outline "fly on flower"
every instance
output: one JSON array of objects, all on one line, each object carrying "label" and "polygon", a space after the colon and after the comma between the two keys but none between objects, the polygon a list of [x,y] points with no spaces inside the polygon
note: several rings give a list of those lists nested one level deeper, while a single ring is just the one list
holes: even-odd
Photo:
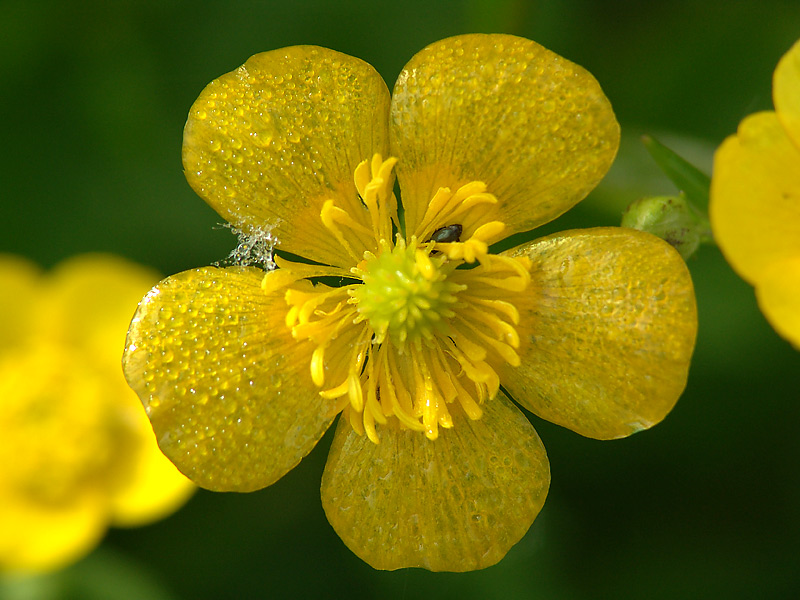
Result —
[{"label": "fly on flower", "polygon": [[[277,252],[274,271],[245,267],[195,269],[165,279],[143,299],[131,325],[124,360],[126,376],[144,403],[163,452],[191,479],[207,489],[248,491],[267,487],[297,465],[340,414],[322,482],[322,502],[329,520],[348,547],[375,568],[422,567],[433,570],[467,571],[493,565],[525,534],[543,505],[550,481],[549,462],[535,430],[509,397],[544,418],[599,440],[622,437],[663,420],[684,388],[697,326],[692,284],[683,261],[667,243],[647,234],[615,227],[565,232],[492,255],[490,244],[548,222],[578,203],[603,178],[617,151],[620,131],[609,102],[590,73],[531,41],[507,35],[465,35],[440,41],[422,50],[404,68],[391,95],[377,72],[364,61],[323,48],[302,45],[260,54],[207,86],[193,106],[184,133],[183,161],[188,181],[197,193],[240,231],[269,231]],[[338,287],[326,286],[319,278],[346,282]]]},{"label": "fly on flower", "polygon": [[452,225],[445,226],[433,232],[429,241],[440,243],[446,243],[459,242],[463,227],[459,224],[454,224]]}]

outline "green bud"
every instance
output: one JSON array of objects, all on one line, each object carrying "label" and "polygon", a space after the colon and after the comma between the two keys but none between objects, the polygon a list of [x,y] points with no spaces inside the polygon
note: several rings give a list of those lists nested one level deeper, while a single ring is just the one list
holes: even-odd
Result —
[{"label": "green bud", "polygon": [[687,200],[684,194],[677,196],[645,197],[630,204],[623,214],[621,226],[648,232],[663,239],[675,247],[685,260],[692,256],[701,243],[712,241],[710,227],[707,218],[703,217]]}]

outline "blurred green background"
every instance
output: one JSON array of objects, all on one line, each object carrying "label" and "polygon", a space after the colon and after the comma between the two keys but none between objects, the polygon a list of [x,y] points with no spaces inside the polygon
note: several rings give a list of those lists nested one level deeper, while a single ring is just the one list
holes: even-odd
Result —
[{"label": "blurred green background", "polygon": [[[0,251],[23,254],[48,267],[73,253],[113,251],[169,274],[224,259],[237,241],[185,182],[180,161],[181,134],[189,107],[205,85],[258,52],[295,44],[318,44],[357,56],[373,64],[391,85],[407,60],[425,45],[443,37],[468,32],[506,32],[529,37],[592,71],[615,106],[625,137],[619,158],[608,178],[588,200],[544,230],[618,224],[622,208],[639,196],[675,192],[637,141],[640,133],[652,133],[709,172],[713,148],[750,112],[771,108],[771,76],[778,59],[800,35],[800,3],[795,0],[591,0],[493,1],[237,0],[228,2],[3,0],[0,4],[0,182]],[[319,501],[319,482],[331,435],[296,469],[269,489],[246,495],[199,492],[183,510],[166,520],[142,529],[112,530],[101,547],[85,561],[26,590],[30,596],[58,589],[75,598],[454,598],[800,598],[800,355],[770,329],[757,309],[752,289],[733,274],[716,249],[704,248],[690,263],[698,295],[700,332],[687,391],[669,417],[654,430],[615,442],[595,442],[531,417],[549,453],[553,479],[546,506],[525,538],[496,567],[461,575],[410,570],[388,573],[371,570],[344,546],[327,523]]]}]

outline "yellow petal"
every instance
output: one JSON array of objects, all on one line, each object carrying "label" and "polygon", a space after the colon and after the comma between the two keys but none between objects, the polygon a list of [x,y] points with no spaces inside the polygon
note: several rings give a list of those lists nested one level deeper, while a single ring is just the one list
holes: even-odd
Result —
[{"label": "yellow petal", "polygon": [[322,503],[329,521],[348,547],[374,568],[390,570],[406,567],[421,567],[435,571],[467,571],[487,567],[499,561],[526,532],[544,503],[550,481],[549,466],[545,451],[534,429],[518,409],[502,393],[485,404],[483,417],[476,421],[469,420],[456,403],[450,405],[454,427],[440,430],[438,439],[433,442],[420,433],[401,428],[396,419],[390,419],[385,426],[375,425],[381,442],[375,445],[364,435],[359,436],[344,419],[340,419],[322,480]]},{"label": "yellow petal", "polygon": [[0,254],[0,354],[22,344],[31,333],[32,323],[34,316],[33,310],[39,291],[40,270],[36,265],[24,258],[6,254]]},{"label": "yellow petal", "polygon": [[39,343],[0,358],[0,466],[0,570],[23,570],[38,571],[58,568],[88,552],[104,533],[108,523],[108,504],[107,489],[116,456],[117,440],[111,417],[113,401],[108,395],[90,360],[54,345]]},{"label": "yellow petal", "polygon": [[488,192],[496,196],[499,203],[488,208],[479,222],[461,236],[465,239],[482,223],[497,220],[507,224],[503,236],[530,229],[556,218],[586,196],[605,174],[617,153],[619,128],[609,102],[595,79],[586,70],[531,41],[508,35],[471,34],[445,39],[423,49],[404,68],[394,88],[391,107],[392,154],[400,159],[397,167],[408,231],[414,233],[438,187],[447,187],[454,191],[470,181],[484,181]]},{"label": "yellow petal", "polygon": [[779,334],[791,342],[796,348],[800,350],[800,255],[793,258],[777,262],[770,266],[763,274],[756,284],[756,293],[759,305],[764,315]]},{"label": "yellow petal", "polygon": [[119,399],[118,417],[125,434],[121,437],[116,476],[110,481],[109,500],[112,524],[117,526],[132,527],[154,522],[172,513],[184,504],[194,492],[196,488],[160,451],[154,438],[152,428],[139,400],[125,383],[120,369],[118,383],[115,379],[113,388],[109,383],[109,392],[114,391]]},{"label": "yellow petal", "polygon": [[600,228],[560,233],[522,246],[509,253],[528,256],[532,262],[530,286],[522,299],[513,300],[520,313],[519,325],[521,366],[515,368],[502,365],[501,380],[514,399],[543,418],[595,439],[619,438],[658,423],[671,410],[685,386],[697,329],[696,306],[690,274],[678,253],[665,242],[649,234],[630,229]]},{"label": "yellow petal", "polygon": [[127,379],[145,405],[161,449],[178,468],[198,485],[213,490],[250,491],[268,486],[289,471],[310,451],[333,420],[332,402],[323,400],[311,380],[309,363],[313,349],[310,342],[296,342],[284,323],[287,307],[281,290],[266,294],[261,287],[264,272],[254,268],[204,268],[178,274],[161,282],[142,301],[131,324],[123,362]]},{"label": "yellow petal", "polygon": [[352,260],[319,218],[323,204],[328,198],[370,227],[370,222],[357,196],[353,177],[356,165],[378,153],[387,156],[389,91],[378,73],[363,61],[331,50],[310,46],[296,46],[255,55],[240,68],[217,79],[207,86],[193,105],[184,132],[183,162],[188,182],[218,213],[237,227],[254,235],[270,234],[284,250],[328,264],[352,267]]},{"label": "yellow petal", "polygon": [[[85,254],[72,257],[58,264],[47,276],[37,317],[39,327],[43,335],[76,351],[86,352],[98,368],[102,366],[114,372],[114,383],[123,378],[118,375],[120,350],[124,344],[127,330],[135,305],[149,289],[161,278],[155,271],[113,255],[99,254]],[[126,395],[124,388],[116,388]]]},{"label": "yellow petal", "polygon": [[33,503],[0,494],[0,532],[0,575],[11,573],[39,573],[52,571],[65,567],[86,555],[99,543],[106,531],[107,519],[105,497],[82,489],[68,504],[55,506]]},{"label": "yellow petal", "polygon": [[800,255],[800,151],[788,138],[775,113],[761,112],[748,117],[740,124],[737,135],[727,138],[715,153],[710,202],[710,217],[714,236],[725,257],[740,276],[752,284],[758,280],[762,271],[775,261]]},{"label": "yellow petal", "polygon": [[773,82],[773,101],[780,120],[796,147],[800,148],[800,39],[793,46],[780,60],[774,73]]}]

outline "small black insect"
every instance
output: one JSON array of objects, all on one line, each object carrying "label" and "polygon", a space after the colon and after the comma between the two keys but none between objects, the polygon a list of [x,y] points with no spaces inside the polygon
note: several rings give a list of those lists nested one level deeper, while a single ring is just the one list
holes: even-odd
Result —
[{"label": "small black insect", "polygon": [[438,243],[448,243],[459,242],[463,227],[459,224],[454,224],[452,225],[445,226],[434,231],[429,240]]}]

